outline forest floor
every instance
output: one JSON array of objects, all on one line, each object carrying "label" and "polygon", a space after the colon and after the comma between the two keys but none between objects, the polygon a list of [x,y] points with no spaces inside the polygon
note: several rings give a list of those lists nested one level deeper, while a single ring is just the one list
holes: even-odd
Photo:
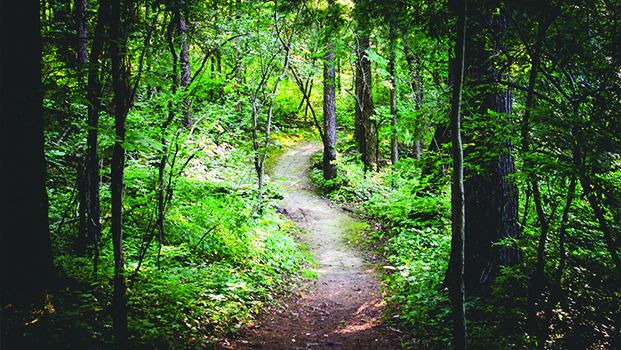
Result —
[{"label": "forest floor", "polygon": [[373,349],[377,350],[400,349],[404,334],[383,324],[385,308],[381,283],[376,270],[372,263],[373,258],[348,242],[357,231],[364,227],[359,220],[314,194],[308,180],[311,155],[321,149],[321,143],[311,142],[295,146],[282,157],[272,171],[272,179],[282,186],[284,198],[279,206],[279,211],[287,216],[306,232],[301,236],[302,243],[308,246],[317,263],[316,270],[317,278],[306,281],[299,289],[268,306],[253,322],[222,343],[222,349],[268,349],[272,350],[287,349]]}]

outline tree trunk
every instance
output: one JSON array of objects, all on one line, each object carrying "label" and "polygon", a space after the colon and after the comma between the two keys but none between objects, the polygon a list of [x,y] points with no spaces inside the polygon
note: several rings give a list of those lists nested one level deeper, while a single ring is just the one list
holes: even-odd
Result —
[{"label": "tree trunk", "polygon": [[[475,90],[469,92],[470,99],[467,104],[471,108],[463,114],[476,115],[473,122],[478,124],[468,126],[471,132],[464,134],[468,144],[476,143],[476,146],[467,147],[464,154],[480,169],[476,172],[472,166],[466,173],[464,186],[466,195],[465,258],[465,281],[466,291],[469,295],[487,297],[491,292],[491,286],[503,267],[515,265],[522,259],[518,249],[511,245],[511,240],[519,240],[518,211],[518,190],[516,184],[509,177],[515,173],[514,159],[511,154],[513,147],[507,136],[490,129],[492,125],[502,125],[509,122],[502,118],[510,113],[512,105],[510,91],[502,88],[497,82],[503,79],[497,67],[496,57],[500,51],[499,43],[508,27],[508,16],[503,9],[494,14],[494,9],[500,8],[501,4],[494,0],[482,0],[474,3],[476,18],[469,16],[473,25],[466,38],[466,66],[465,79]],[[487,33],[494,37],[491,46],[481,37]],[[496,244],[507,238],[507,244]]]},{"label": "tree trunk", "polygon": [[[77,178],[78,185],[79,209],[79,221],[78,236],[76,244],[76,255],[82,257],[86,256],[87,234],[88,190],[85,168],[85,163],[80,159]],[[83,84],[86,75],[83,71],[88,62],[87,29],[86,17],[87,9],[87,4],[86,0],[74,0],[74,16],[76,35],[78,39],[76,50],[78,54],[78,76]]]},{"label": "tree trunk", "polygon": [[372,170],[376,160],[376,143],[375,124],[373,118],[375,111],[373,103],[372,78],[372,65],[367,53],[370,47],[370,35],[372,30],[369,25],[370,20],[367,7],[371,5],[368,0],[358,0],[355,5],[358,12],[358,32],[356,36],[357,44],[357,52],[355,86],[356,107],[355,112],[355,137],[358,143],[359,149],[362,155],[365,171]]},{"label": "tree trunk", "polygon": [[111,169],[111,226],[110,231],[112,236],[115,267],[113,301],[113,331],[116,343],[122,348],[126,345],[128,335],[127,304],[127,294],[123,242],[123,234],[122,227],[125,151],[123,147],[126,131],[125,127],[126,119],[129,108],[130,92],[128,59],[125,52],[125,34],[120,32],[121,22],[121,0],[113,0],[111,9],[110,32],[110,51],[112,70],[112,79],[114,94],[114,108],[116,139],[112,156]]},{"label": "tree trunk", "polygon": [[[419,110],[423,108],[423,86],[420,72],[421,68],[420,58],[415,60],[413,55],[407,54],[406,58],[410,71],[411,79],[410,83],[412,92],[414,96],[416,103],[415,110]],[[417,136],[413,143],[412,154],[413,159],[421,159],[422,136],[419,135],[422,131],[422,127],[418,126],[415,131]]]},{"label": "tree trunk", "polygon": [[388,72],[390,76],[390,103],[391,125],[392,129],[390,153],[391,158],[391,162],[393,165],[397,163],[399,159],[398,136],[396,128],[398,121],[397,98],[397,90],[395,74],[396,39],[396,35],[394,27],[394,23],[390,22],[390,35]]},{"label": "tree trunk", "polygon": [[87,17],[86,19],[87,11],[87,0],[74,0],[74,16],[78,41],[77,49],[78,63],[83,66],[88,62],[87,30]]},{"label": "tree trunk", "polygon": [[324,98],[323,103],[324,125],[324,138],[323,142],[324,146],[323,163],[323,176],[325,180],[330,180],[337,177],[336,154],[336,144],[337,140],[336,123],[336,100],[335,71],[334,60],[335,56],[333,46],[329,46],[324,58],[323,76],[324,80],[323,85]]},{"label": "tree trunk", "polygon": [[41,296],[43,291],[50,287],[54,280],[55,272],[48,220],[48,199],[46,189],[46,163],[44,155],[44,136],[43,99],[41,79],[42,41],[40,30],[40,3],[36,1],[13,1],[2,3],[0,14],[0,38],[4,49],[0,51],[2,84],[0,108],[0,146],[2,150],[0,160],[0,269],[2,285],[0,295],[3,309],[8,304],[28,307]]},{"label": "tree trunk", "polygon": [[358,118],[356,122],[357,134],[357,138],[362,155],[362,159],[365,166],[365,171],[372,170],[376,160],[376,143],[375,126],[373,118],[375,112],[373,103],[372,86],[372,69],[371,62],[368,57],[367,52],[370,46],[370,30],[365,22],[364,24],[359,24],[360,33],[358,37],[358,57],[356,71],[356,98],[358,102],[356,111]]},{"label": "tree trunk", "polygon": [[91,47],[90,61],[88,68],[87,97],[89,104],[87,111],[87,116],[88,132],[87,137],[86,176],[87,195],[86,196],[88,217],[87,222],[87,231],[89,235],[90,242],[93,247],[93,268],[95,277],[97,277],[99,256],[99,239],[101,232],[100,207],[99,186],[100,182],[99,165],[98,142],[99,110],[102,86],[99,74],[100,58],[103,48],[103,43],[105,31],[105,25],[109,22],[110,2],[107,0],[101,0],[99,6],[97,24],[95,30]]},{"label": "tree trunk", "polygon": [[354,91],[355,102],[354,127],[354,137],[358,145],[359,150],[362,155],[364,152],[364,147],[363,147],[365,139],[364,134],[364,129],[362,121],[363,117],[362,116],[364,108],[362,99],[364,86],[363,82],[362,59],[365,50],[362,46],[360,37],[356,37],[357,42],[356,49],[357,58],[355,64]]},{"label": "tree trunk", "polygon": [[[279,29],[277,7],[276,5],[273,15],[274,24],[277,31],[277,39],[281,44],[284,50],[284,58],[283,67],[278,76],[271,91],[268,91],[267,86],[269,82],[269,76],[270,68],[266,66],[267,71],[262,74],[263,78],[255,92],[252,98],[253,138],[254,164],[258,179],[258,208],[260,212],[263,207],[264,177],[265,161],[267,157],[270,141],[271,123],[276,96],[280,83],[289,69],[291,48],[291,44],[293,39],[293,33],[292,31],[287,41],[282,37],[283,33]],[[259,114],[266,101],[269,101],[269,107],[267,113],[267,119],[265,125],[265,136],[263,144],[260,144],[258,134],[258,122]],[[257,104],[259,92],[263,93],[262,104]]]},{"label": "tree trunk", "polygon": [[[165,183],[166,166],[168,162],[168,156],[169,146],[167,140],[167,132],[168,128],[174,119],[176,106],[172,101],[169,101],[168,106],[168,117],[161,127],[161,140],[162,148],[160,152],[160,161],[158,167],[158,205],[157,203],[158,213],[157,220],[158,240],[160,248],[164,243],[164,238],[165,234],[164,230],[166,198],[167,189]],[[168,38],[169,49],[171,54],[173,71],[171,86],[171,93],[173,97],[178,93],[179,78],[177,74],[177,69],[178,57],[174,48],[174,40],[170,31],[167,40]],[[159,267],[159,252],[158,254],[158,269]]]},{"label": "tree trunk", "polygon": [[457,38],[455,45],[455,79],[453,84],[451,120],[453,140],[452,144],[453,164],[452,205],[452,224],[451,257],[453,264],[453,274],[450,289],[453,312],[453,332],[454,340],[453,345],[456,350],[465,350],[467,346],[467,333],[465,303],[464,268],[465,226],[464,190],[463,179],[463,152],[461,134],[461,124],[460,115],[463,80],[466,24],[466,0],[460,0],[458,9]]},{"label": "tree trunk", "polygon": [[[179,58],[181,73],[180,75],[179,86],[181,92],[186,93],[191,79],[191,69],[189,55],[189,44],[187,36],[187,25],[185,15],[185,0],[180,0],[177,9],[177,20],[178,18],[177,26],[179,34],[181,50],[179,54]],[[191,102],[190,98],[187,96],[183,98],[182,107],[182,111],[186,126],[192,126],[194,122],[193,120]]]}]

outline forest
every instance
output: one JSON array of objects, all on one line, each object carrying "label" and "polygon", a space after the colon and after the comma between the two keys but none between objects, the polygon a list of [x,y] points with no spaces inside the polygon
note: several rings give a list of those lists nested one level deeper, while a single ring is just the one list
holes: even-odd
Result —
[{"label": "forest", "polygon": [[[0,8],[1,69],[0,140],[0,275],[1,348],[8,349],[621,349],[621,2],[612,0],[43,0],[2,1]],[[345,287],[323,286],[335,281],[319,252],[330,248],[353,256]],[[321,288],[338,288],[330,292],[371,298],[344,317],[347,306]],[[331,222],[312,224],[319,207],[349,223],[333,237]],[[322,322],[322,333],[293,329],[270,332],[270,328]],[[368,328],[350,324],[346,317],[371,317]],[[302,186],[306,197],[291,200]]]}]

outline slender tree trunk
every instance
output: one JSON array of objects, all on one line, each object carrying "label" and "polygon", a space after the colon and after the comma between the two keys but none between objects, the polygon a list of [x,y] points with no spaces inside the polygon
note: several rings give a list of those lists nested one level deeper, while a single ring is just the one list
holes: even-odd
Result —
[{"label": "slender tree trunk", "polygon": [[[179,58],[181,73],[179,81],[179,87],[181,92],[185,93],[190,83],[191,77],[191,69],[189,55],[189,44],[187,36],[187,26],[184,9],[185,7],[185,0],[179,0],[177,11],[178,22],[177,23],[177,27],[179,34],[181,50],[180,49]],[[183,99],[182,106],[182,110],[186,125],[188,126],[192,126],[194,122],[193,120],[191,102],[190,98],[187,96]]]},{"label": "slender tree trunk", "polygon": [[87,0],[74,0],[74,16],[76,27],[76,32],[78,40],[77,50],[78,56],[78,61],[80,65],[84,66],[88,61],[87,31],[87,17],[86,19],[87,11]]},{"label": "slender tree trunk", "polygon": [[[265,161],[267,157],[268,149],[270,142],[271,123],[275,101],[275,97],[278,91],[280,83],[289,69],[291,48],[294,33],[292,31],[287,41],[283,38],[283,34],[280,30],[277,13],[278,6],[274,8],[273,18],[277,34],[277,39],[282,45],[284,49],[284,60],[283,67],[275,82],[271,91],[267,92],[267,86],[270,74],[264,73],[262,81],[259,83],[259,87],[252,98],[253,136],[254,164],[258,179],[258,208],[262,211],[263,203]],[[259,142],[258,133],[258,117],[264,102],[259,105],[257,104],[259,91],[262,91],[264,95],[263,101],[269,101],[269,107],[267,113],[267,119],[265,125],[265,138],[262,146]]]},{"label": "slender tree trunk", "polygon": [[323,163],[323,176],[325,180],[330,180],[337,177],[336,154],[336,144],[337,140],[336,123],[336,100],[335,71],[334,60],[335,56],[333,46],[329,46],[327,52],[324,57],[323,78],[324,78],[323,87],[324,98],[323,103],[324,125],[324,138],[323,142],[324,146]]},{"label": "slender tree trunk", "polygon": [[463,83],[467,0],[458,0],[458,8],[457,39],[455,45],[455,78],[453,85],[451,120],[453,141],[452,145],[453,161],[452,206],[452,224],[451,257],[453,264],[450,292],[453,306],[453,323],[454,349],[459,350],[465,350],[467,346],[467,335],[465,301],[464,271],[465,223],[464,189],[463,180],[463,151],[461,135],[461,122],[460,118],[462,89]]},{"label": "slender tree trunk", "polygon": [[[420,58],[416,59],[413,55],[409,54],[405,56],[410,70],[411,79],[410,83],[412,92],[414,96],[416,103],[415,110],[419,110],[423,108],[423,86],[420,72],[421,68]],[[413,152],[412,158],[416,159],[421,159],[422,136],[417,136],[413,143],[412,153]],[[422,127],[418,126],[415,131],[416,135],[420,135],[422,131]]]},{"label": "slender tree trunk", "polygon": [[126,279],[123,243],[123,225],[122,221],[123,207],[124,174],[125,160],[125,150],[122,145],[125,140],[126,129],[125,128],[126,118],[129,108],[130,91],[129,78],[129,68],[127,64],[127,57],[125,51],[125,34],[121,32],[121,0],[113,0],[111,8],[110,33],[111,42],[110,50],[114,96],[114,109],[116,137],[112,158],[111,167],[111,226],[110,231],[112,236],[115,265],[113,303],[113,330],[116,343],[121,347],[126,346],[128,334]]},{"label": "slender tree trunk", "polygon": [[[363,91],[362,96],[362,103],[364,107],[362,115],[362,121],[364,132],[364,162],[367,169],[372,170],[377,158],[376,137],[376,130],[374,118],[375,110],[373,102],[372,79],[372,70],[371,61],[365,53],[362,60]],[[367,32],[363,39],[366,41],[365,46],[369,48],[369,36]]]},{"label": "slender tree trunk", "polygon": [[354,90],[355,101],[354,130],[354,137],[358,145],[360,153],[364,155],[364,145],[365,141],[364,132],[364,127],[362,121],[363,117],[362,116],[364,108],[362,96],[364,87],[362,65],[362,58],[364,54],[364,49],[362,46],[360,37],[356,37],[357,43],[356,47],[357,53],[357,57],[355,65]]},{"label": "slender tree trunk", "polygon": [[356,63],[355,86],[356,107],[355,112],[355,137],[358,143],[365,169],[365,171],[372,170],[377,158],[376,153],[376,145],[375,124],[373,118],[375,111],[373,103],[372,76],[372,64],[367,54],[370,47],[370,35],[372,30],[369,25],[370,20],[368,10],[369,0],[358,0],[355,5],[359,12],[358,19],[358,32],[356,36],[357,44],[357,58]]},{"label": "slender tree trunk", "polygon": [[[76,255],[82,257],[86,256],[87,234],[88,192],[85,164],[81,159],[78,169],[78,174],[77,179],[78,185],[79,207],[79,219],[78,238],[76,244]],[[87,4],[86,0],[74,0],[74,17],[76,33],[78,40],[76,50],[78,54],[78,66],[79,64],[78,74],[83,84],[86,74],[83,71],[88,62],[87,31],[86,15],[87,11]]]},{"label": "slender tree trunk", "polygon": [[[167,134],[168,128],[174,119],[176,106],[171,100],[168,104],[168,117],[161,127],[161,140],[162,148],[160,152],[160,161],[158,167],[158,202],[157,206],[158,210],[157,224],[158,236],[158,240],[160,248],[164,244],[165,230],[164,232],[166,196],[167,190],[165,183],[166,166],[168,162],[168,156],[169,146],[167,140]],[[171,93],[174,97],[178,91],[179,82],[179,78],[177,74],[178,60],[179,60],[174,47],[172,28],[168,35],[168,39],[169,49],[171,54],[173,71],[172,76]],[[159,253],[158,255],[158,268],[159,266]]]},{"label": "slender tree trunk", "polygon": [[101,232],[99,185],[100,184],[98,142],[99,113],[100,99],[102,86],[99,74],[100,58],[103,48],[103,43],[105,31],[105,25],[109,22],[110,6],[110,0],[102,0],[99,5],[97,22],[91,46],[90,62],[88,68],[87,96],[89,103],[87,110],[87,119],[88,129],[87,140],[86,175],[87,197],[87,210],[88,214],[87,223],[87,231],[89,235],[90,242],[93,247],[93,264],[94,276],[97,277],[99,256],[99,239]]},{"label": "slender tree trunk", "polygon": [[396,129],[398,121],[397,98],[397,90],[395,74],[396,46],[396,35],[393,21],[390,24],[390,35],[388,72],[390,76],[390,103],[391,125],[392,129],[390,153],[391,157],[391,162],[393,165],[397,163],[399,159],[398,134]]},{"label": "slender tree trunk", "polygon": [[[44,136],[43,99],[41,77],[42,42],[40,30],[40,1],[12,1],[2,3],[0,14],[0,40],[2,47],[0,53],[2,84],[2,93],[0,97],[0,146],[2,150],[0,157],[0,273],[1,279],[0,296],[3,308],[11,303],[15,307],[27,307],[42,297],[42,293],[54,282],[55,272],[48,220],[48,199],[46,189],[46,163],[44,153]],[[2,339],[2,345],[7,344],[6,339]]]},{"label": "slender tree trunk", "polygon": [[398,121],[397,98],[396,87],[394,84],[397,82],[392,78],[392,85],[390,89],[390,106],[391,122],[391,126],[393,129],[391,136],[391,148],[390,146],[391,154],[391,163],[396,164],[399,160],[399,151],[397,127]]},{"label": "slender tree trunk", "polygon": [[358,57],[356,71],[356,98],[358,102],[356,111],[357,115],[356,128],[357,137],[362,155],[362,159],[365,166],[365,171],[372,170],[376,160],[376,143],[375,126],[373,118],[375,111],[373,103],[372,86],[372,68],[370,59],[368,57],[367,52],[370,47],[370,30],[362,18],[360,25],[358,39]]}]

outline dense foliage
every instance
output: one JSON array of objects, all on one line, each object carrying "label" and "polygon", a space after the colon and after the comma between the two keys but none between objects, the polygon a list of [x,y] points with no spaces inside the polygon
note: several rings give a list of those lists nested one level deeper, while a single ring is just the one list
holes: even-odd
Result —
[{"label": "dense foliage", "polygon": [[[117,278],[126,280],[129,345],[135,348],[200,348],[238,330],[267,304],[307,274],[310,259],[299,245],[296,228],[274,210],[280,193],[264,172],[297,137],[323,137],[323,110],[334,108],[337,118],[336,178],[325,181],[319,159],[311,175],[323,193],[382,225],[362,236],[382,255],[386,299],[389,306],[385,321],[413,334],[412,348],[448,348],[453,346],[449,292],[451,264],[451,163],[448,118],[455,63],[453,54],[455,15],[452,1],[192,1],[49,0],[41,4],[43,110],[50,234],[57,276],[54,286],[26,308],[2,301],[2,341],[32,348],[107,348],[121,339],[115,328]],[[475,247],[513,253],[515,260],[487,260],[478,291],[465,289],[470,348],[621,349],[621,160],[621,10],[618,2],[593,0],[508,2],[479,0],[470,2],[463,109],[466,182],[503,180],[510,190],[488,196],[517,196],[516,232]],[[323,68],[335,68],[336,103],[322,109]],[[113,245],[114,223],[122,221],[122,249]],[[121,218],[115,210],[115,190],[123,192]],[[124,150],[121,177],[115,167],[120,148]],[[479,193],[466,192],[466,203],[477,203]],[[488,220],[484,213],[467,212],[467,217]],[[508,162],[508,175],[493,170]],[[486,107],[503,103],[503,110]]]}]

